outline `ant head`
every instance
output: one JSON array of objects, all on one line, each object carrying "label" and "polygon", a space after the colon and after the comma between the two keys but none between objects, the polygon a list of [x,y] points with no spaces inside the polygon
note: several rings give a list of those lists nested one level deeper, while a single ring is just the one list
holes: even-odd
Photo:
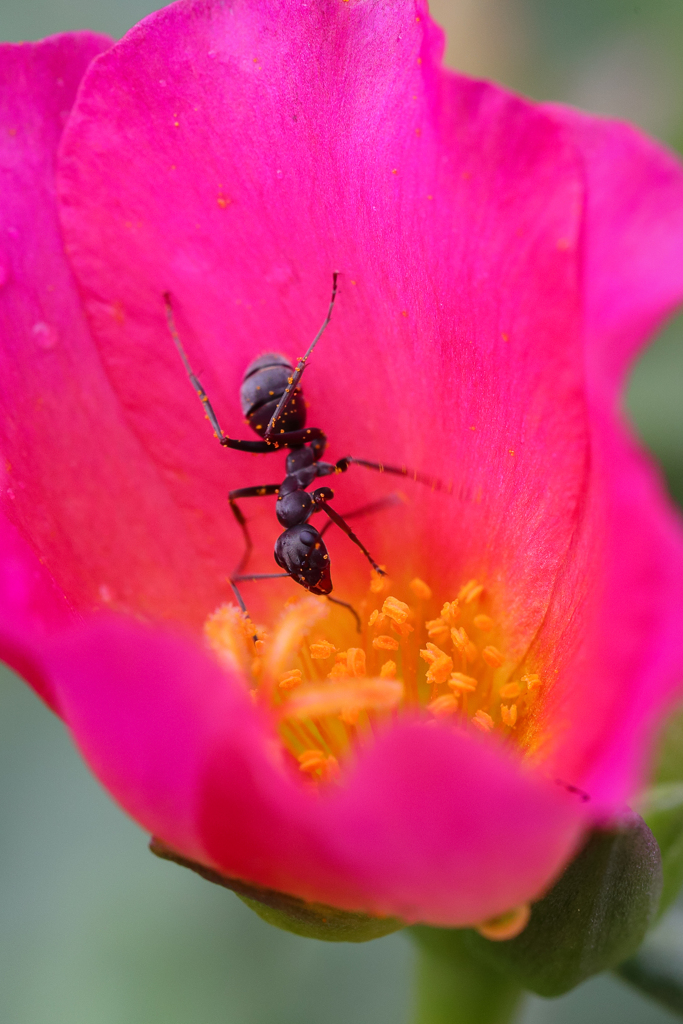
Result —
[{"label": "ant head", "polygon": [[311,593],[325,595],[331,592],[332,586],[329,555],[319,532],[308,522],[285,530],[277,539],[274,552],[276,562],[298,583]]},{"label": "ant head", "polygon": [[[275,353],[266,353],[250,363],[245,372],[240,391],[240,398],[242,411],[252,429],[262,436],[294,372],[293,364],[283,355]],[[306,421],[306,410],[301,390],[297,388],[293,393],[277,424],[276,432],[287,432],[302,429]]]}]

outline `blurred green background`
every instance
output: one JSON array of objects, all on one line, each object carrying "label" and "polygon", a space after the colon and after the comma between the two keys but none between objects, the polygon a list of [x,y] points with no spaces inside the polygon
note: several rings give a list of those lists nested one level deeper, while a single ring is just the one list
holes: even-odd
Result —
[{"label": "blurred green background", "polygon": [[[409,1024],[412,948],[401,933],[366,945],[329,945],[280,933],[261,922],[233,896],[149,855],[144,834],[115,808],[82,766],[61,726],[18,680],[5,671],[0,677],[0,1017],[1,1024],[347,1024]],[[630,119],[673,146],[683,149],[683,0],[432,0],[432,11],[449,33],[448,63],[464,71],[491,78],[538,98],[562,100],[596,112]],[[669,326],[633,370],[627,405],[638,432],[663,466],[672,495],[683,504],[683,320]],[[137,20],[160,5],[137,0],[0,0],[0,40],[34,39],[60,31],[88,28],[120,36]],[[664,1024],[677,1019],[609,976],[590,981],[560,1000],[530,999],[519,1024]],[[683,910],[675,907],[651,942],[677,942],[683,969]]]}]

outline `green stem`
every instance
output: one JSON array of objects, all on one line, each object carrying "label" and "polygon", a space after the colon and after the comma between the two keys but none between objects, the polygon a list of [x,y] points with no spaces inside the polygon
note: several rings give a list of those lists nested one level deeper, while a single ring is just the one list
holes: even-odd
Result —
[{"label": "green stem", "polygon": [[515,1019],[524,994],[521,988],[494,969],[474,959],[461,942],[458,932],[418,927],[409,929],[418,946],[417,979],[417,1006],[413,1024],[508,1024]]},{"label": "green stem", "polygon": [[679,1016],[683,1016],[683,979],[680,969],[680,964],[673,966],[665,961],[658,962],[656,958],[642,952],[619,966],[614,973]]}]

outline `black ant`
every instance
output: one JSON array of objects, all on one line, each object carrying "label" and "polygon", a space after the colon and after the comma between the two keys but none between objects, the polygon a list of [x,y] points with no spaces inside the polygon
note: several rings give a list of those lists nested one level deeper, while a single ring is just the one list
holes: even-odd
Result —
[{"label": "black ant", "polygon": [[[286,460],[286,477],[282,483],[239,488],[228,492],[230,506],[244,536],[245,550],[230,583],[242,610],[246,615],[246,608],[236,584],[248,580],[289,577],[313,594],[322,595],[351,611],[360,630],[360,620],[351,605],[330,596],[332,585],[329,554],[322,538],[326,529],[334,523],[358,546],[378,574],[386,575],[347,523],[329,504],[335,493],[325,485],[308,494],[308,489],[317,478],[344,472],[353,464],[414,479],[435,486],[438,482],[402,467],[387,466],[349,456],[332,463],[321,460],[328,440],[323,431],[316,427],[305,428],[306,408],[299,382],[314,348],[330,321],[336,297],[338,275],[335,271],[331,298],[326,317],[304,356],[298,360],[296,367],[282,354],[268,353],[253,360],[246,369],[240,391],[241,407],[249,426],[262,437],[258,440],[233,439],[224,434],[202,385],[192,370],[175,325],[169,292],[164,295],[169,328],[191,383],[204,406],[206,415],[221,445],[236,450],[254,453],[269,453],[285,447],[290,450]],[[243,574],[253,546],[246,521],[236,499],[277,494],[276,514],[283,531],[276,541],[274,556],[283,573]],[[396,502],[391,496],[356,511],[348,516],[365,514]],[[325,512],[331,521],[319,532],[309,521],[312,513]]]}]

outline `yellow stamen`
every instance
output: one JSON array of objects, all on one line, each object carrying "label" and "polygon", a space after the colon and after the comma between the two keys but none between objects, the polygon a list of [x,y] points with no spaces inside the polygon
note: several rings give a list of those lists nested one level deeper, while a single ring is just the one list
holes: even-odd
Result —
[{"label": "yellow stamen", "polygon": [[276,625],[270,643],[264,665],[266,675],[273,679],[279,678],[288,667],[287,663],[299,649],[305,637],[317,622],[329,615],[329,604],[322,598],[312,596],[302,598],[285,608]]},{"label": "yellow stamen", "polygon": [[503,914],[483,922],[476,926],[476,930],[484,937],[492,941],[504,941],[509,940],[517,936],[527,927],[531,914],[531,908],[527,902]]},{"label": "yellow stamen", "polygon": [[497,648],[491,645],[483,649],[482,654],[483,659],[493,668],[498,668],[503,665],[505,658]]},{"label": "yellow stamen", "polygon": [[512,682],[502,687],[500,691],[500,697],[507,699],[514,699],[518,697],[521,691],[521,687],[517,682]]},{"label": "yellow stamen", "polygon": [[458,709],[459,700],[450,694],[446,694],[435,699],[427,705],[427,710],[436,718],[446,717],[455,713]]},{"label": "yellow stamen", "polygon": [[409,584],[409,588],[417,599],[422,601],[426,601],[430,599],[432,595],[431,589],[424,581],[419,578],[414,578]]},{"label": "yellow stamen", "polygon": [[490,715],[480,709],[476,712],[471,721],[477,728],[486,733],[490,732],[494,727],[494,721]]},{"label": "yellow stamen", "polygon": [[515,704],[508,706],[501,704],[500,710],[501,714],[501,718],[504,724],[512,728],[515,727],[517,720],[517,705]]},{"label": "yellow stamen", "polygon": [[390,636],[381,635],[372,640],[372,645],[375,649],[382,650],[398,650],[399,646],[399,642]]},{"label": "yellow stamen", "polygon": [[522,682],[527,685],[528,690],[533,690],[541,685],[541,680],[539,676],[535,674],[529,674],[522,676]]},{"label": "yellow stamen", "polygon": [[282,717],[286,719],[302,720],[323,718],[354,709],[387,710],[397,706],[403,696],[403,685],[400,681],[377,678],[367,678],[360,680],[351,679],[318,686],[305,686],[298,688],[282,708]]},{"label": "yellow stamen", "polygon": [[399,600],[392,596],[385,598],[382,609],[382,613],[391,619],[398,625],[401,625],[407,621],[410,611],[409,605]]},{"label": "yellow stamen", "polygon": [[477,687],[477,679],[459,672],[453,672],[448,682],[449,687],[453,690],[466,693],[475,691]]},{"label": "yellow stamen", "polygon": [[337,651],[336,647],[328,641],[323,639],[314,643],[309,646],[310,657],[316,660],[327,660],[331,655]]},{"label": "yellow stamen", "polygon": [[278,684],[279,688],[284,689],[291,689],[299,685],[303,682],[303,678],[301,670],[295,668],[284,674]]},{"label": "yellow stamen", "polygon": [[347,653],[347,665],[350,675],[357,677],[364,677],[366,674],[366,654],[364,649],[358,648],[350,648]]},{"label": "yellow stamen", "polygon": [[480,614],[474,617],[473,622],[476,628],[482,631],[489,631],[493,628],[494,624],[493,620],[488,616],[484,614]]},{"label": "yellow stamen", "polygon": [[436,643],[446,643],[450,636],[450,628],[442,618],[426,621],[427,632],[428,636]]},{"label": "yellow stamen", "polygon": [[[379,594],[389,589],[390,583],[386,576],[381,576],[375,569],[371,569],[371,576],[370,591],[374,594]],[[385,570],[386,566],[380,566],[381,570]]]},{"label": "yellow stamen", "polygon": [[459,600],[457,600],[450,602],[445,602],[441,610],[441,619],[450,627],[454,626],[460,615]]},{"label": "yellow stamen", "polygon": [[467,661],[472,662],[476,660],[477,656],[477,649],[468,636],[464,627],[451,629],[451,637],[453,644],[456,649]]},{"label": "yellow stamen", "polygon": [[397,669],[396,661],[389,660],[383,664],[380,670],[380,678],[387,678],[392,679],[396,677]]}]

